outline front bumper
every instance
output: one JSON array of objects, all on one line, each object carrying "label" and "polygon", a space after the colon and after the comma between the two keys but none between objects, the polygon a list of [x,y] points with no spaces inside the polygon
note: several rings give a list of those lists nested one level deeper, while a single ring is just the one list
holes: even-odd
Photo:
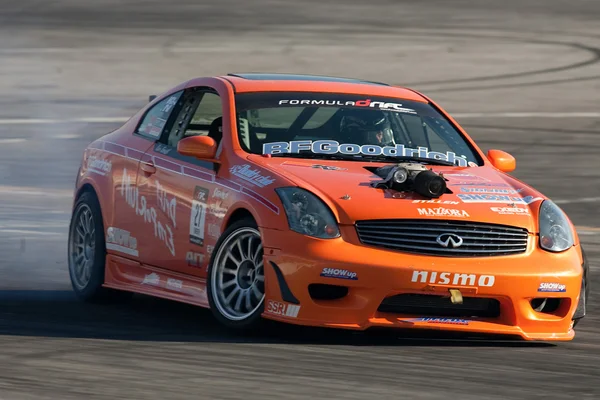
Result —
[{"label": "front bumper", "polygon": [[[574,336],[572,319],[578,304],[583,273],[581,249],[577,246],[560,254],[549,253],[538,248],[536,235],[529,235],[527,253],[511,256],[460,258],[417,255],[397,252],[360,245],[353,226],[341,226],[342,238],[330,240],[313,239],[290,231],[280,231],[261,228],[265,255],[266,295],[264,317],[294,324],[361,330],[373,327],[417,328],[449,330],[496,334],[516,335],[527,340],[571,340]],[[398,312],[381,306],[384,299],[403,294],[413,294],[418,299],[440,298],[447,297],[447,306],[431,309],[426,313],[412,313]],[[467,311],[457,311],[450,299],[450,289],[457,289],[464,302],[480,302],[484,299],[494,302],[498,312],[475,317]],[[344,294],[346,289],[340,290],[333,286],[346,287],[348,293],[338,298],[328,299],[321,294],[328,292]],[[545,298],[552,306],[535,310]],[[321,295],[315,296],[314,287],[319,287]]]}]

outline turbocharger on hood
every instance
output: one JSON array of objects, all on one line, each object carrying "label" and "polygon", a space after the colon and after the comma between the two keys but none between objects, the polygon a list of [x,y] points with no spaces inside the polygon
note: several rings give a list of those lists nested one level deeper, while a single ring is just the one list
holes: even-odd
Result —
[{"label": "turbocharger on hood", "polygon": [[424,165],[416,163],[400,163],[400,164],[381,167],[376,169],[374,173],[381,177],[384,181],[373,183],[374,188],[391,189],[398,191],[413,191],[427,198],[439,198],[447,191],[446,180],[443,175],[427,169]]}]

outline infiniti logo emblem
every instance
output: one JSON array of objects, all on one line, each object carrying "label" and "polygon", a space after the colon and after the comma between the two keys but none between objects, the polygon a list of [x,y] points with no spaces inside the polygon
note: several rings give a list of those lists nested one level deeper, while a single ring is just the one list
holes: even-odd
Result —
[{"label": "infiniti logo emblem", "polygon": [[444,234],[440,234],[436,239],[436,242],[443,247],[447,248],[448,247],[452,248],[456,248],[460,247],[463,243],[463,239],[459,236],[455,234],[451,233],[442,233]]}]

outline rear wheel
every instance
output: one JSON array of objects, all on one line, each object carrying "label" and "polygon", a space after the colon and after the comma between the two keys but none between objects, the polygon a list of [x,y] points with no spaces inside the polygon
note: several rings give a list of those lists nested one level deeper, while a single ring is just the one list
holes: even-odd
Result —
[{"label": "rear wheel", "polygon": [[100,206],[96,195],[91,192],[85,192],[78,198],[73,212],[69,231],[68,250],[68,262],[70,279],[74,291],[79,299],[89,302],[104,300],[119,300],[131,297],[131,293],[124,292],[103,288],[105,268],[106,253],[103,221]]},{"label": "rear wheel", "polygon": [[261,320],[261,315],[264,309],[265,286],[264,281],[263,248],[260,233],[255,222],[251,219],[244,219],[233,224],[225,231],[215,246],[215,253],[211,260],[208,273],[208,298],[212,312],[221,323],[230,328],[249,329],[259,327]]}]

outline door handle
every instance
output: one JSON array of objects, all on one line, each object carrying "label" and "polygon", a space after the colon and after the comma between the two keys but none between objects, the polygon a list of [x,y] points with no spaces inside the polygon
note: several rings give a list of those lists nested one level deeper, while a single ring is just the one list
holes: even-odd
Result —
[{"label": "door handle", "polygon": [[141,168],[145,173],[150,175],[156,173],[156,168],[152,163],[142,162],[141,164]]}]

